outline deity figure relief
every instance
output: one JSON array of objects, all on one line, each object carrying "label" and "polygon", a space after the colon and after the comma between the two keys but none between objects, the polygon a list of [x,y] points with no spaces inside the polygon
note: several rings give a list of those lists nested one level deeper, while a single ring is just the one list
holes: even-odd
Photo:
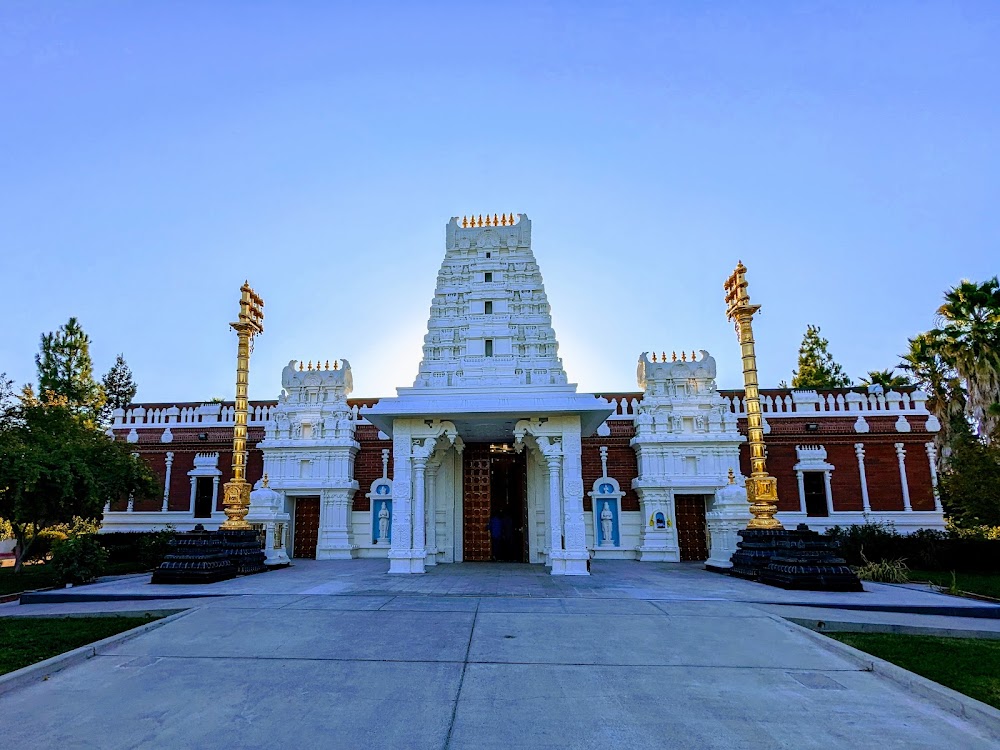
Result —
[{"label": "deity figure relief", "polygon": [[602,538],[599,546],[609,546],[613,544],[613,515],[610,501],[604,503],[603,509],[600,515],[601,521],[601,526]]},{"label": "deity figure relief", "polygon": [[389,512],[387,508],[387,505],[384,501],[378,514],[378,542],[384,542],[388,539],[389,521]]}]

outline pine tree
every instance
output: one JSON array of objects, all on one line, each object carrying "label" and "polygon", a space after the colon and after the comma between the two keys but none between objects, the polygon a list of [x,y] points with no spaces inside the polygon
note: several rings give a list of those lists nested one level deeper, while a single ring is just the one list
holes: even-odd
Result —
[{"label": "pine tree", "polygon": [[124,358],[123,354],[119,354],[114,364],[102,379],[103,390],[106,397],[105,412],[106,419],[114,409],[125,409],[132,403],[137,392],[137,387],[132,374]]},{"label": "pine tree", "polygon": [[841,365],[834,361],[828,350],[829,342],[820,335],[820,327],[809,324],[803,338],[798,357],[798,369],[793,372],[792,387],[798,389],[825,389],[847,387],[851,386],[851,380]]},{"label": "pine tree", "polygon": [[102,387],[94,380],[92,362],[89,350],[90,340],[75,317],[71,317],[68,322],[57,331],[42,335],[39,354],[35,358],[39,381],[39,397],[44,398],[47,392],[66,399],[67,404],[76,412],[88,412],[96,417],[106,401]]}]

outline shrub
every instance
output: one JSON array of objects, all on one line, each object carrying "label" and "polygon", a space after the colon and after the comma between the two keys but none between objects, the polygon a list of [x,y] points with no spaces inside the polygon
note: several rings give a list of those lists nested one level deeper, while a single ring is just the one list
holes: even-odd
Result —
[{"label": "shrub", "polygon": [[103,572],[108,562],[108,553],[93,535],[82,535],[69,538],[57,544],[53,550],[50,564],[62,582],[76,585],[89,583],[97,579]]},{"label": "shrub", "polygon": [[169,550],[168,543],[173,536],[174,532],[169,526],[166,530],[146,532],[116,532],[104,533],[97,536],[97,541],[108,551],[110,563],[116,565],[126,563],[133,563],[150,568],[154,567],[160,563]]},{"label": "shrub", "polygon": [[55,546],[59,543],[66,540],[67,536],[65,532],[53,529],[45,529],[37,534],[29,546],[26,553],[23,558],[23,562],[34,562],[46,560],[52,552]]},{"label": "shrub", "polygon": [[909,569],[904,559],[890,560],[882,560],[874,562],[867,560],[862,552],[863,564],[855,570],[860,579],[874,582],[897,583],[907,583],[909,579]]}]

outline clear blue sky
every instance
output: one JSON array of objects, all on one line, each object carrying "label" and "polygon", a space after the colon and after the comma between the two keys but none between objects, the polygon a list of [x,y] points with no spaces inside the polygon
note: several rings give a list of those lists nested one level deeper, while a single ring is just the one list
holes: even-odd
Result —
[{"label": "clear blue sky", "polygon": [[931,326],[943,291],[964,277],[981,280],[1000,272],[1000,5],[994,2],[517,3],[149,2],[6,2],[0,8],[0,367],[21,383],[32,380],[39,336],[77,315],[90,336],[99,374],[122,352],[135,372],[141,401],[181,401],[233,396],[235,337],[228,328],[245,277],[267,301],[266,333],[257,343],[251,371],[251,398],[274,398],[288,359],[349,358],[358,396],[388,395],[413,381],[449,216],[472,212],[525,212],[533,219],[535,253],[543,271],[567,373],[585,390],[632,390],[640,351],[707,348],[719,359],[721,387],[741,385],[737,341],[725,318],[721,284],[740,257],[750,268],[751,294],[765,308],[756,328],[763,386],[789,378],[806,324],[820,324],[834,355],[853,377],[894,364],[910,336]]}]

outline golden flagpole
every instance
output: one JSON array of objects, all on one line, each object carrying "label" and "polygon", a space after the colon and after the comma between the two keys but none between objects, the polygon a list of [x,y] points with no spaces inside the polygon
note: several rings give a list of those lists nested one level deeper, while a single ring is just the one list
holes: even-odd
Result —
[{"label": "golden flagpole", "polygon": [[777,511],[777,480],[766,473],[764,436],[754,342],[751,319],[761,306],[751,304],[746,279],[746,267],[739,261],[736,269],[724,284],[728,320],[734,321],[741,348],[744,376],[746,408],[751,465],[751,475],[745,483],[752,516],[747,529],[783,529],[782,525],[774,516]]},{"label": "golden flagpole", "polygon": [[233,450],[232,479],[224,485],[224,509],[227,519],[219,528],[225,530],[247,530],[251,528],[245,519],[249,511],[251,486],[246,479],[247,448],[248,388],[249,361],[254,336],[263,333],[263,301],[245,281],[241,288],[240,311],[238,320],[230,324],[238,335],[237,369],[235,411],[235,423],[233,435]]}]

